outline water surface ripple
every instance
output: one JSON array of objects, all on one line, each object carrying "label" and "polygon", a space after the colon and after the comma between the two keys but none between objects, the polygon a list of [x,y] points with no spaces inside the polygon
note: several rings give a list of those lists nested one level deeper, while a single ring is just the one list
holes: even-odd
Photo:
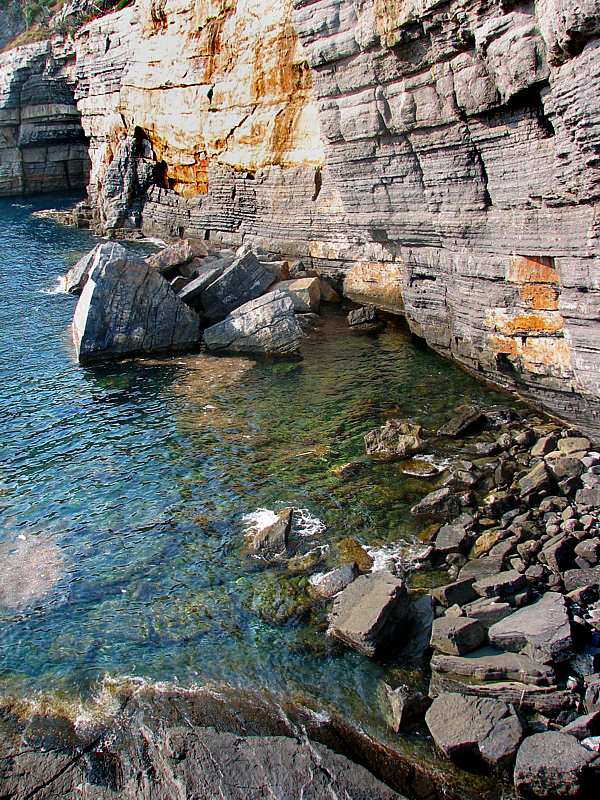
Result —
[{"label": "water surface ripple", "polygon": [[362,436],[392,412],[418,419],[432,429],[447,419],[451,409],[466,400],[483,405],[501,399],[431,352],[414,345],[405,329],[391,327],[377,338],[349,336],[342,313],[331,312],[305,342],[302,362],[275,362],[199,355],[86,369],[76,363],[68,329],[77,299],[53,291],[59,276],[96,241],[88,232],[66,229],[30,214],[50,201],[36,198],[20,203],[0,199],[0,411],[3,423],[0,444],[0,558],[2,562],[0,658],[5,689],[91,692],[104,675],[132,674],[183,683],[226,682],[244,687],[261,686],[332,705],[354,717],[382,725],[379,698],[382,677],[391,670],[330,642],[323,608],[310,607],[306,597],[306,574],[293,574],[284,566],[263,568],[242,555],[242,517],[260,508],[278,508],[290,504],[308,511],[327,525],[304,548],[327,544],[332,548],[321,569],[335,564],[335,543],[347,536],[374,547],[404,541],[408,552],[420,533],[407,509],[434,485],[403,475],[397,465],[374,465],[347,482],[336,476],[333,468],[364,455]]}]

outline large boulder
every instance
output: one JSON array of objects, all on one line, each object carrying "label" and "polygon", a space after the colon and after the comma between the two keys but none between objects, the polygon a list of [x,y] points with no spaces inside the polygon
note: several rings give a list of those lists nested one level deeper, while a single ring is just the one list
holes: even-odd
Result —
[{"label": "large boulder", "polygon": [[393,645],[402,627],[409,625],[410,612],[407,588],[403,581],[383,571],[359,577],[343,590],[335,599],[330,621],[330,631],[332,636],[349,646],[370,657],[382,654]]},{"label": "large boulder", "polygon": [[503,651],[489,647],[483,647],[466,655],[459,656],[443,653],[436,653],[431,660],[431,667],[433,671],[443,674],[458,675],[480,681],[516,681],[527,684],[548,686],[554,683],[554,674],[552,668],[535,662],[527,656]]},{"label": "large boulder", "polygon": [[541,663],[559,662],[568,659],[572,653],[572,643],[570,623],[564,598],[559,593],[549,592],[534,604],[518,610],[490,627],[488,633],[490,643],[499,648],[513,652],[522,652]]},{"label": "large boulder", "polygon": [[513,759],[523,736],[522,726],[512,707],[499,700],[467,696],[456,693],[443,693],[436,698],[426,714],[426,723],[437,746],[454,762],[471,769],[481,766],[485,752],[489,757],[484,761],[493,766],[504,766]]},{"label": "large boulder", "polygon": [[167,281],[153,268],[118,244],[108,243],[97,249],[91,269],[76,308],[73,323],[73,337],[79,361],[84,364],[135,356],[175,352],[190,349],[199,342],[199,317],[178,298]]},{"label": "large boulder", "polygon": [[212,320],[222,320],[230,313],[244,304],[261,296],[274,281],[273,273],[259,262],[258,258],[252,251],[242,248],[234,260],[203,292],[201,296],[202,304],[207,317]]},{"label": "large boulder", "polygon": [[272,291],[257,299],[249,301],[234,311],[224,320],[206,329],[202,335],[209,350],[225,350],[233,352],[293,354],[298,353],[302,337],[302,331],[295,317],[292,300],[279,291]]},{"label": "large boulder", "polygon": [[598,755],[586,749],[574,737],[558,732],[551,731],[533,735],[524,740],[517,754],[514,775],[514,782],[517,789],[526,795],[544,798],[578,797],[590,799],[597,793],[586,794],[587,787],[581,785],[585,777],[586,768]]},{"label": "large boulder", "polygon": [[424,442],[421,438],[422,430],[420,425],[406,421],[396,420],[389,420],[385,425],[368,433],[363,437],[367,454],[374,458],[388,461],[396,459],[401,459],[423,450]]},{"label": "large boulder", "polygon": [[228,255],[208,257],[195,270],[191,280],[178,292],[178,296],[187,304],[193,306],[199,303],[203,291],[214,282],[233,261],[233,257]]}]

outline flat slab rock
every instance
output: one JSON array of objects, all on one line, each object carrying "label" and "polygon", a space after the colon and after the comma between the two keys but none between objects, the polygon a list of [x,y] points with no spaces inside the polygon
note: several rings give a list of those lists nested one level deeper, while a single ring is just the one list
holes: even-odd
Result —
[{"label": "flat slab rock", "polygon": [[537,663],[527,656],[520,654],[506,652],[490,647],[482,647],[466,655],[460,656],[438,653],[434,655],[431,661],[431,669],[437,672],[471,677],[479,681],[518,681],[526,684],[548,686],[554,683],[554,673],[551,667]]},{"label": "flat slab rock", "polygon": [[460,656],[473,650],[482,645],[485,640],[485,630],[479,621],[465,617],[452,617],[448,616],[435,619],[433,623],[430,644],[436,650],[443,653]]},{"label": "flat slab rock", "polygon": [[409,600],[405,582],[384,571],[358,577],[335,598],[330,620],[330,632],[333,637],[369,657],[380,655],[393,644],[401,626],[409,620]]},{"label": "flat slab rock", "polygon": [[206,329],[202,335],[209,350],[220,351],[255,353],[297,354],[302,340],[302,332],[294,313],[292,300],[277,289],[257,299],[249,301],[234,311],[224,320]]},{"label": "flat slab rock", "polygon": [[83,364],[134,356],[176,352],[189,349],[199,343],[199,317],[178,298],[167,281],[153,268],[116,243],[108,243],[96,250],[94,261],[76,308],[73,323],[73,338],[79,361]]},{"label": "flat slab rock", "polygon": [[572,649],[571,629],[565,601],[561,594],[549,591],[539,600],[531,605],[516,611],[512,614],[489,628],[488,634],[490,643],[498,648],[513,652],[523,652],[541,663],[565,660],[570,657]]},{"label": "flat slab rock", "polygon": [[581,784],[585,777],[586,768],[599,754],[590,751],[580,745],[576,738],[559,732],[545,732],[528,737],[523,742],[517,754],[514,775],[514,782],[517,790],[543,798],[577,797],[590,798],[597,796],[597,776],[595,786],[590,780],[589,789],[591,794],[585,793],[586,786]]}]

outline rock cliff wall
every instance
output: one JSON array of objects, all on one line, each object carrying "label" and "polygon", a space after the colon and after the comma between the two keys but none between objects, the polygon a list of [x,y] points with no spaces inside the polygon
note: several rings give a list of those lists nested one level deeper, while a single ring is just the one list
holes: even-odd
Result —
[{"label": "rock cliff wall", "polygon": [[76,36],[76,97],[91,155],[89,194],[104,230],[136,227],[162,235],[193,235],[236,244],[245,239],[306,260],[316,269],[345,276],[346,295],[405,315],[411,329],[437,350],[496,383],[517,389],[600,439],[600,285],[597,275],[600,229],[600,1],[596,0],[328,0],[142,0],[88,24]]},{"label": "rock cliff wall", "polygon": [[0,54],[0,196],[86,187],[89,168],[88,148],[73,95],[73,82],[69,68],[74,60],[73,51],[68,42],[57,40],[36,42]]}]

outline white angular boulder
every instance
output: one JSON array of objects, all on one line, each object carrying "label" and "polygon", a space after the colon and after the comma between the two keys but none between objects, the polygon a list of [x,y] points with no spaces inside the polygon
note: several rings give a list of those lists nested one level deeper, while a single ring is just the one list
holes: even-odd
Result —
[{"label": "white angular boulder", "polygon": [[259,298],[246,303],[234,311],[223,321],[206,329],[202,335],[209,350],[226,350],[231,352],[295,354],[299,351],[302,335],[301,327],[295,317],[292,300],[279,291],[272,291]]},{"label": "white angular boulder", "polygon": [[294,305],[294,310],[299,313],[318,313],[321,299],[321,289],[320,282],[318,277],[309,277],[290,280],[280,281],[271,288],[281,290],[285,294],[291,298]]},{"label": "white angular boulder", "polygon": [[73,338],[79,362],[85,364],[134,356],[183,351],[199,343],[199,317],[179,299],[166,279],[155,269],[129,252],[118,243],[107,243],[97,250],[89,275],[76,307],[73,323]]}]

